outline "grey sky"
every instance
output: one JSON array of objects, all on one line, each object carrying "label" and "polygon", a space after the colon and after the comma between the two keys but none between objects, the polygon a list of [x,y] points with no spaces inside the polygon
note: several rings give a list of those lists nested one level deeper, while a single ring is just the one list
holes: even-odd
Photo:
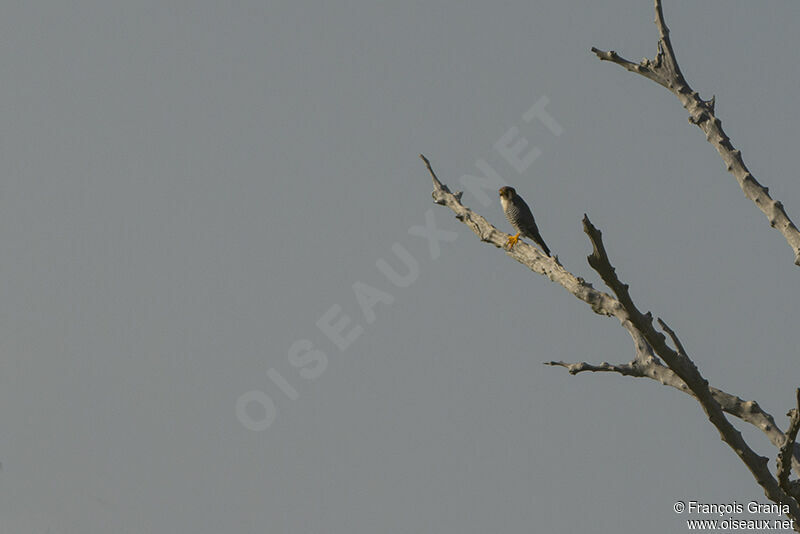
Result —
[{"label": "grey sky", "polygon": [[[629,337],[614,321],[594,316],[582,302],[479,241],[444,208],[431,204],[431,182],[417,154],[426,153],[443,181],[453,187],[483,159],[532,204],[543,237],[569,270],[599,283],[584,259],[591,249],[579,225],[584,212],[601,228],[613,261],[640,306],[667,320],[713,385],[758,402],[783,425],[798,385],[797,297],[799,273],[785,242],[738,188],[713,149],[666,90],[593,57],[590,46],[616,50],[633,61],[654,54],[657,35],[650,0],[560,1],[224,2],[152,1],[6,2],[0,18],[1,111],[0,298],[0,533],[292,533],[681,532],[686,526],[671,508],[674,501],[743,502],[766,499],[690,398],[651,382],[604,375],[570,377],[564,370],[541,366],[543,360],[629,361],[633,354]],[[682,71],[704,98],[716,94],[718,116],[753,172],[800,222],[797,158],[800,74],[795,46],[800,7],[796,2],[664,1]],[[235,413],[238,397],[259,390],[275,403],[275,421],[263,432],[247,430]],[[512,126],[542,153],[520,174],[492,146]],[[334,305],[364,329],[359,338],[340,351],[315,324]],[[327,356],[327,367],[309,380],[289,362],[289,349],[297,340],[308,340]],[[395,242],[417,261],[420,274],[404,289],[393,286],[375,265],[382,258],[401,271]],[[408,230],[423,224],[430,209],[438,228],[458,234],[432,259],[426,240]],[[354,282],[391,294],[367,324],[353,293]],[[541,97],[564,132],[556,137],[540,122],[521,118]],[[466,192],[464,202],[509,231],[496,198],[486,207]],[[745,428],[762,455],[775,456],[765,439]],[[294,390],[290,399],[267,374],[271,368]]]}]

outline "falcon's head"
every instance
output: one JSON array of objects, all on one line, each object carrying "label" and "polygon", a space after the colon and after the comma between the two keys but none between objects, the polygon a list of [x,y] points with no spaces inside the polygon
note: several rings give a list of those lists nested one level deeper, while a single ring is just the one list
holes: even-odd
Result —
[{"label": "falcon's head", "polygon": [[512,199],[517,196],[516,192],[514,188],[509,186],[505,186],[499,189],[499,196],[504,199],[508,200]]}]

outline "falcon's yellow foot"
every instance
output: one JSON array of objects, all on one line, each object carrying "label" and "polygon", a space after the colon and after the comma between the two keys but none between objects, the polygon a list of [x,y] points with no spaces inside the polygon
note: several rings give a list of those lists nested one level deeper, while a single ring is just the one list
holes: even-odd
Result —
[{"label": "falcon's yellow foot", "polygon": [[518,242],[520,234],[520,232],[519,231],[516,235],[510,236],[508,238],[507,245],[509,249],[513,248],[514,245]]}]

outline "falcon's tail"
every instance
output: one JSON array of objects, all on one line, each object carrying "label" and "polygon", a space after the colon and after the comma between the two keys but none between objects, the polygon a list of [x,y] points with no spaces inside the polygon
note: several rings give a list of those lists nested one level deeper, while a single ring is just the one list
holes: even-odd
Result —
[{"label": "falcon's tail", "polygon": [[547,246],[541,236],[537,231],[531,238],[539,245],[546,254],[548,257],[552,257],[550,251],[549,247]]}]

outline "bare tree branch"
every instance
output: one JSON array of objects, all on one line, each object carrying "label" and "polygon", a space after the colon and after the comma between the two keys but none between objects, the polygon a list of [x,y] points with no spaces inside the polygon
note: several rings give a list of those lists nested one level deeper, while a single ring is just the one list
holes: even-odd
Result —
[{"label": "bare tree branch", "polygon": [[[799,472],[800,451],[796,439],[800,424],[800,388],[797,392],[797,408],[790,412],[791,422],[786,434],[776,427],[773,417],[752,401],[746,401],[710,386],[689,356],[677,334],[659,317],[658,324],[671,340],[675,348],[668,346],[665,334],[655,329],[651,312],[642,313],[633,302],[628,286],[619,279],[606,251],[600,232],[584,214],[583,227],[594,249],[587,259],[614,296],[598,290],[581,278],[566,270],[557,258],[550,258],[525,243],[511,249],[504,248],[508,236],[462,204],[460,192],[453,194],[436,176],[429,161],[421,155],[432,177],[434,185],[433,198],[436,203],[446,206],[483,241],[505,250],[506,254],[535,272],[546,276],[589,305],[595,313],[615,317],[631,336],[635,349],[635,359],[625,364],[550,361],[545,365],[565,367],[572,376],[584,372],[611,372],[626,376],[650,378],[690,395],[697,400],[722,439],[738,456],[771,501],[788,506],[787,516],[794,520],[793,528],[800,533],[800,481],[788,481],[791,469]],[[677,62],[663,13],[661,0],[654,0],[656,25],[659,31],[658,51],[655,59],[633,63],[613,51],[591,50],[602,60],[610,61],[656,82],[674,93],[689,114],[689,121],[703,130],[707,139],[716,149],[744,192],[768,218],[770,224],[782,233],[795,255],[795,264],[800,266],[800,232],[785,212],[781,204],[770,197],[767,189],[756,180],[744,164],[740,152],[734,148],[715,114],[715,99],[704,101],[687,83]],[[768,459],[757,454],[728,419],[726,412],[762,430],[779,450],[777,476],[773,476],[768,467]]]},{"label": "bare tree branch", "polygon": [[800,267],[800,232],[785,212],[782,204],[769,195],[768,188],[760,184],[745,165],[739,150],[735,149],[722,128],[720,119],[715,116],[715,98],[705,101],[689,86],[679,68],[669,36],[669,31],[664,18],[661,0],[655,0],[655,22],[659,31],[658,52],[654,60],[645,58],[638,64],[622,58],[614,51],[605,51],[592,47],[592,51],[599,59],[616,63],[629,71],[637,73],[665,87],[677,96],[682,105],[689,113],[689,121],[699,127],[706,135],[706,139],[715,147],[725,163],[727,170],[733,174],[744,193],[766,216],[771,226],[780,231],[795,254],[794,263]]},{"label": "bare tree branch", "polygon": [[[572,375],[584,371],[615,372],[628,376],[648,378],[693,396],[692,392],[673,371],[661,363],[644,337],[633,325],[617,299],[593,288],[592,284],[568,271],[553,258],[546,257],[536,248],[520,241],[512,250],[505,249],[507,234],[500,231],[484,218],[463,205],[459,195],[453,194],[436,176],[428,159],[421,155],[433,179],[434,189],[432,195],[436,203],[447,207],[483,241],[503,250],[509,256],[538,274],[546,276],[563,287],[574,296],[588,304],[596,314],[617,318],[633,340],[636,356],[630,363],[622,365],[578,363],[550,362],[546,365],[565,367]],[[773,416],[766,412],[754,401],[746,401],[736,396],[712,387],[711,393],[724,411],[750,424],[764,433],[773,445],[779,448],[785,443],[785,436],[775,423]],[[792,469],[800,476],[800,445],[795,445],[792,460]]]},{"label": "bare tree branch", "polygon": [[575,375],[585,371],[596,372],[612,372],[620,374],[624,376],[645,377],[643,370],[635,366],[633,362],[621,365],[617,365],[606,362],[602,362],[599,364],[590,364],[586,362],[570,363],[559,361],[551,361],[549,362],[544,362],[545,365],[562,367],[566,368],[571,375]]},{"label": "bare tree branch", "polygon": [[669,335],[676,347],[678,354],[681,355],[686,356],[686,353],[679,339],[673,330],[660,318],[657,318],[658,322],[662,329]]},{"label": "bare tree branch", "polygon": [[[788,504],[790,511],[790,516],[800,523],[800,505],[779,484],[767,467],[768,459],[759,455],[749,447],[739,431],[729,422],[721,407],[714,398],[705,379],[688,356],[675,351],[666,344],[664,335],[653,328],[651,313],[642,314],[630,297],[629,286],[619,280],[606,252],[602,239],[602,233],[592,225],[591,221],[585,216],[583,221],[584,229],[594,248],[593,253],[587,258],[591,266],[600,275],[604,282],[616,295],[634,326],[638,329],[655,352],[686,384],[720,434],[721,439],[732,449],[751,472],[755,480],[764,490],[766,496],[775,503]],[[677,336],[673,338],[678,346]],[[796,529],[800,529],[800,525],[796,525]]]},{"label": "bare tree branch", "polygon": [[793,485],[789,483],[790,461],[788,461],[795,446],[797,434],[800,429],[800,387],[796,391],[796,407],[786,414],[790,416],[790,424],[786,434],[785,443],[781,447],[777,459],[778,471],[777,475],[780,486],[785,492],[793,496],[796,502],[800,499],[800,492],[797,491],[797,484]]},{"label": "bare tree branch", "polygon": [[[423,161],[432,177],[436,191],[440,189],[448,193],[451,193],[448,187],[440,182],[432,168],[429,160],[422,154],[420,154],[420,157]],[[454,194],[456,200],[460,201],[463,193],[459,191]]]},{"label": "bare tree branch", "polygon": [[[563,367],[571,374],[575,375],[584,372],[610,372],[638,378],[649,378],[694,397],[693,393],[679,377],[670,369],[654,358],[652,362],[643,364],[635,360],[625,364],[612,364],[605,362],[598,364],[593,364],[586,362],[577,362],[573,363],[560,361],[543,362],[545,365]],[[762,431],[773,445],[777,448],[787,446],[786,436],[777,426],[772,416],[764,411],[755,401],[746,401],[736,396],[710,386],[709,390],[724,412],[738,418]],[[790,446],[793,453],[791,460],[791,466],[795,473],[800,475],[800,445],[794,443]]]}]

